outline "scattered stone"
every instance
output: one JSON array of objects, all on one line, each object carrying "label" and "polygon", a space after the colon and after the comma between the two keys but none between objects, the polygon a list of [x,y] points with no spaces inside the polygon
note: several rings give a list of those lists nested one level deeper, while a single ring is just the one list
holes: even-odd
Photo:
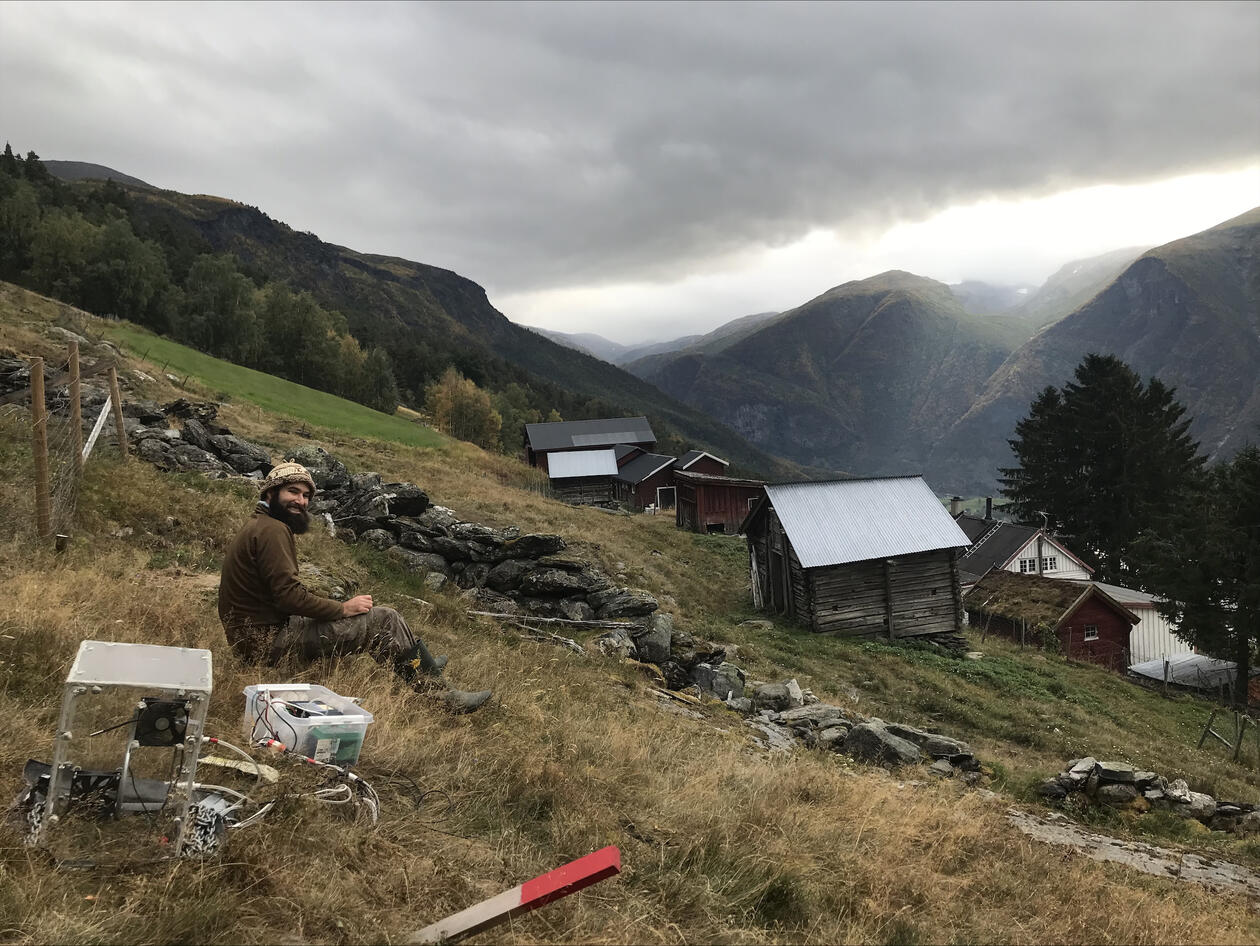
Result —
[{"label": "scattered stone", "polygon": [[1095,798],[1102,804],[1117,807],[1126,805],[1140,797],[1134,784],[1122,782],[1101,784],[1096,793]]},{"label": "scattered stone", "polygon": [[790,708],[777,714],[777,721],[789,726],[801,723],[814,728],[825,728],[839,721],[851,726],[855,721],[848,718],[842,709],[833,705],[824,703],[817,703],[811,705]]},{"label": "scattered stone", "polygon": [[630,636],[621,628],[615,628],[593,640],[594,647],[605,656],[621,659],[629,658],[637,659],[637,648]]},{"label": "scattered stone", "polygon": [[830,726],[817,732],[814,744],[816,748],[832,751],[839,751],[849,731],[848,727],[842,726]]},{"label": "scattered stone", "polygon": [[900,724],[888,724],[887,728],[890,733],[916,745],[932,758],[937,759],[972,755],[970,745],[947,736],[928,732],[912,727]]},{"label": "scattered stone", "polygon": [[929,773],[940,778],[951,778],[956,774],[953,765],[946,759],[937,759],[929,768]]},{"label": "scattered stone", "polygon": [[657,611],[648,616],[641,631],[632,633],[641,660],[659,664],[670,659],[670,648],[673,635],[673,619],[671,615]]},{"label": "scattered stone", "polygon": [[359,542],[366,544],[380,551],[386,551],[394,546],[394,536],[389,532],[382,529],[369,529],[360,534],[358,538]]},{"label": "scattered stone", "polygon": [[725,701],[727,706],[742,715],[750,715],[754,710],[753,701],[746,697],[733,697]]},{"label": "scattered stone", "polygon": [[401,546],[391,546],[386,551],[386,556],[401,564],[411,571],[425,573],[438,573],[448,578],[453,577],[452,570],[446,560],[439,555],[412,551]]},{"label": "scattered stone", "polygon": [[1135,782],[1136,767],[1126,763],[1110,762],[1099,762],[1097,770],[1100,782],[1125,783],[1131,784]]},{"label": "scattered stone", "polygon": [[645,592],[622,589],[612,589],[593,593],[587,595],[587,601],[595,610],[599,618],[606,619],[643,616],[657,610],[658,605],[654,597]]},{"label": "scattered stone", "polygon": [[777,683],[765,683],[759,685],[752,690],[752,697],[758,708],[779,711],[787,709],[792,705],[789,690],[785,684]]},{"label": "scattered stone", "polygon": [[449,580],[446,576],[439,572],[431,571],[426,574],[423,580],[424,585],[431,591],[439,591],[447,584]]},{"label": "scattered stone", "polygon": [[854,726],[844,740],[844,751],[858,759],[874,762],[889,762],[895,765],[915,764],[922,758],[919,748],[912,743],[889,732],[884,723],[876,718]]},{"label": "scattered stone", "polygon": [[1050,800],[1061,800],[1066,798],[1069,793],[1067,788],[1056,778],[1045,779],[1039,786],[1038,791],[1039,795]]},{"label": "scattered stone", "polygon": [[705,663],[697,664],[691,671],[691,679],[704,691],[715,695],[720,699],[725,700],[731,697],[743,697],[745,673],[733,664],[723,662],[715,666]]},{"label": "scattered stone", "polygon": [[804,695],[797,681],[794,678],[787,681],[785,685],[788,692],[790,705],[794,707],[799,707],[805,705]]}]

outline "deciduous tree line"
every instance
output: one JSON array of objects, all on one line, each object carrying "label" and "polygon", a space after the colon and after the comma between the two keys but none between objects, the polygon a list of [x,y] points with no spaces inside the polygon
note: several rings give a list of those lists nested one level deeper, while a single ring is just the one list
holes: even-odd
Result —
[{"label": "deciduous tree line", "polygon": [[1260,640],[1260,447],[1248,446],[1229,460],[1209,466],[1189,433],[1190,422],[1172,390],[1153,377],[1145,385],[1134,371],[1115,357],[1089,354],[1062,388],[1048,387],[1038,395],[1010,442],[1017,465],[1002,470],[1002,486],[1018,517],[1028,524],[1047,525],[1095,567],[1097,579],[1146,590],[1165,599],[1159,609],[1180,625],[1179,633],[1208,654],[1237,662],[1239,675],[1234,698],[1245,702],[1249,675]]},{"label": "deciduous tree line", "polygon": [[307,293],[294,291],[281,283],[249,278],[230,254],[189,253],[186,241],[141,239],[127,214],[127,194],[116,183],[72,188],[53,178],[33,151],[20,160],[7,144],[0,158],[0,276],[96,314],[126,318],[219,357],[345,397],[390,413],[398,404],[398,392],[387,353],[376,347],[365,352],[347,330],[344,317],[322,307]]}]

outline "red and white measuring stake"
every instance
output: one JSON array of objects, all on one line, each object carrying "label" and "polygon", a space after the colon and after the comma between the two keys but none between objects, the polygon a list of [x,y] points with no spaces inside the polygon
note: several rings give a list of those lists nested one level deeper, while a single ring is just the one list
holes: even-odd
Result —
[{"label": "red and white measuring stake", "polygon": [[542,875],[428,926],[414,935],[409,942],[417,944],[433,944],[452,941],[493,926],[538,908],[583,889],[620,872],[620,852],[616,846],[609,846]]}]

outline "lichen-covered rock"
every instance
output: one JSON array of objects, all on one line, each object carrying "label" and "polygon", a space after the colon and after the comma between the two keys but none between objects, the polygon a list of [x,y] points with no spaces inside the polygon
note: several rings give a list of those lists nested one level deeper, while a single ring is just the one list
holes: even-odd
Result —
[{"label": "lichen-covered rock", "polygon": [[531,561],[520,559],[509,559],[496,564],[488,573],[485,582],[486,586],[501,593],[505,593],[519,589],[522,580],[536,568],[535,564]]},{"label": "lichen-covered rock", "polygon": [[379,551],[384,551],[396,545],[393,533],[383,529],[367,529],[358,536],[358,542],[371,546]]},{"label": "lichen-covered rock", "polygon": [[591,644],[602,654],[611,657],[637,659],[636,645],[623,628],[615,628],[594,639]]},{"label": "lichen-covered rock", "polygon": [[658,603],[654,597],[645,592],[614,588],[606,591],[592,592],[586,599],[601,619],[644,616],[658,609]]},{"label": "lichen-covered rock", "polygon": [[745,673],[740,669],[731,663],[722,663],[716,666],[701,662],[691,669],[691,678],[703,691],[713,694],[723,700],[744,695],[744,687]]},{"label": "lichen-covered rock", "polygon": [[907,740],[890,733],[882,721],[877,719],[873,719],[853,727],[846,737],[843,746],[845,752],[858,759],[875,762],[887,762],[896,765],[914,764],[920,761],[921,755],[919,748]]},{"label": "lichen-covered rock", "polygon": [[386,552],[386,556],[401,564],[411,571],[421,573],[435,572],[450,578],[453,574],[448,563],[442,556],[430,553],[417,552],[398,546],[390,546]]},{"label": "lichen-covered rock", "polygon": [[503,545],[508,557],[515,558],[536,558],[562,551],[566,546],[561,536],[550,534],[527,534],[505,541]]},{"label": "lichen-covered rock", "polygon": [[815,740],[814,747],[829,751],[839,751],[842,747],[849,730],[844,726],[831,726],[818,731]]},{"label": "lichen-covered rock", "polygon": [[973,755],[969,744],[947,736],[921,730],[907,725],[891,723],[886,726],[890,733],[913,743],[932,759],[951,758]]},{"label": "lichen-covered rock", "polygon": [[314,445],[305,445],[286,453],[284,460],[296,462],[307,468],[315,482],[318,489],[322,491],[336,491],[350,487],[351,477],[346,467],[322,448]]},{"label": "lichen-covered rock", "polygon": [[545,568],[530,572],[522,577],[518,587],[522,594],[541,597],[560,596],[569,596],[585,593],[585,584],[580,575],[553,568]]},{"label": "lichen-covered rock", "polygon": [[793,707],[778,713],[776,719],[784,724],[793,726],[801,724],[817,728],[825,728],[840,722],[850,725],[857,722],[848,718],[842,709],[833,705],[819,702],[814,704],[797,707]]},{"label": "lichen-covered rock", "polygon": [[657,611],[648,616],[641,630],[631,632],[639,654],[639,659],[659,665],[670,658],[670,645],[673,629],[673,620],[671,615]]},{"label": "lichen-covered rock", "polygon": [[787,686],[782,683],[764,683],[752,690],[752,698],[759,709],[769,709],[777,712],[791,708],[791,697]]},{"label": "lichen-covered rock", "polygon": [[566,598],[558,600],[557,605],[560,611],[561,616],[568,620],[577,621],[595,621],[595,611],[584,601],[577,598]]},{"label": "lichen-covered rock", "polygon": [[462,588],[476,588],[484,586],[487,577],[491,569],[490,564],[483,562],[472,562],[456,575],[456,583]]},{"label": "lichen-covered rock", "polygon": [[1140,796],[1137,789],[1132,783],[1124,782],[1109,782],[1099,786],[1095,796],[1096,800],[1100,803],[1114,807],[1124,807]]}]

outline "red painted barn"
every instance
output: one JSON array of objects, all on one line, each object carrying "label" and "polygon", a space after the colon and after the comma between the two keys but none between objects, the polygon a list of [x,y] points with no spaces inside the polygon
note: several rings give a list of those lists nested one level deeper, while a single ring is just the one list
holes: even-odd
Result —
[{"label": "red painted barn", "polygon": [[1059,650],[1069,658],[1098,664],[1122,672],[1128,667],[1130,632],[1141,619],[1097,586],[993,569],[981,578],[963,598],[969,624],[1039,647],[1051,636],[1058,641]]},{"label": "red painted barn", "polygon": [[640,511],[651,505],[661,508],[672,508],[674,501],[674,489],[672,468],[677,458],[670,456],[639,452],[626,462],[621,464],[614,478],[617,501],[626,503],[631,510]]},{"label": "red painted barn", "polygon": [[677,492],[676,525],[694,532],[737,534],[741,523],[761,494],[764,483],[760,481],[705,474],[691,470],[684,471],[675,467],[673,476]]},{"label": "red painted barn", "polygon": [[718,476],[724,475],[729,462],[704,451],[694,449],[687,452],[677,459],[674,468],[679,471]]}]

